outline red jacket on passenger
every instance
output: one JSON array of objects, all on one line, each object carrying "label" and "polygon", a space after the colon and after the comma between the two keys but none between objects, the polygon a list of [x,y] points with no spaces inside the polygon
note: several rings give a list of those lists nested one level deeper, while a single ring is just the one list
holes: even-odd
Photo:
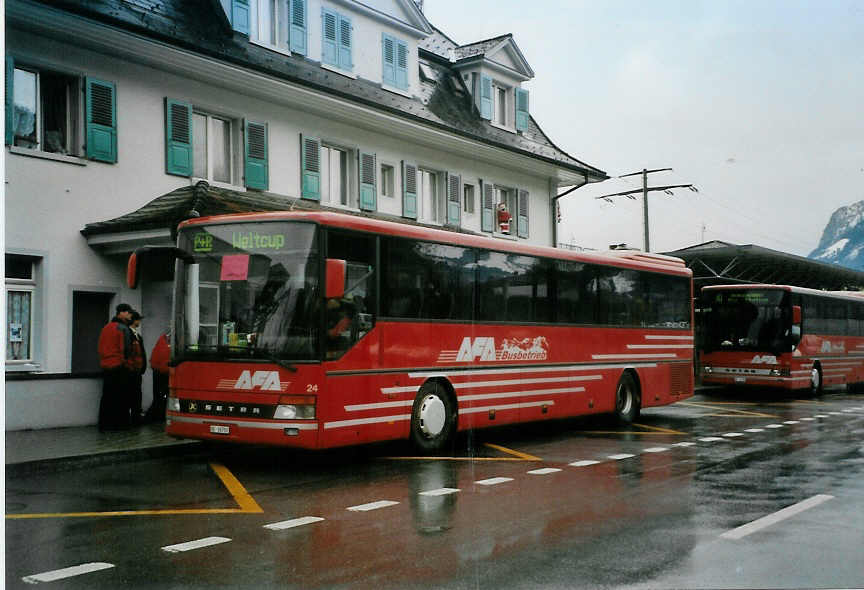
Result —
[{"label": "red jacket on passenger", "polygon": [[140,346],[134,339],[128,327],[116,317],[101,330],[98,345],[98,350],[101,368],[106,369],[124,368],[134,371],[140,371],[143,364],[143,356],[140,350]]},{"label": "red jacket on passenger", "polygon": [[170,345],[168,341],[167,334],[163,333],[157,340],[151,352],[150,365],[154,371],[168,374],[169,370],[168,365],[170,358]]}]

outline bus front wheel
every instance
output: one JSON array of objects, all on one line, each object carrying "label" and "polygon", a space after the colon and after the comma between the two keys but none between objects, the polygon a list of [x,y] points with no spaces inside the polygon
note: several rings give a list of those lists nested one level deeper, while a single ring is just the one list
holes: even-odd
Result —
[{"label": "bus front wheel", "polygon": [[631,424],[638,418],[641,407],[641,401],[637,384],[631,374],[625,372],[620,379],[616,391],[615,416],[618,421],[625,424]]},{"label": "bus front wheel", "polygon": [[814,364],[811,369],[810,384],[810,392],[814,394],[819,394],[822,392],[823,386],[822,374],[821,365],[817,364]]},{"label": "bus front wheel", "polygon": [[411,418],[411,440],[416,447],[423,452],[436,452],[440,451],[449,445],[454,436],[456,428],[456,414],[453,399],[441,384],[431,380],[422,386],[414,401]]}]

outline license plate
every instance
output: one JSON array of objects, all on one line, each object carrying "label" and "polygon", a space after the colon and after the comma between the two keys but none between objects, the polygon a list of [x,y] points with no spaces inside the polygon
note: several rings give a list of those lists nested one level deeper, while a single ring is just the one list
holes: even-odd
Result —
[{"label": "license plate", "polygon": [[737,376],[734,378],[734,382],[737,383],[745,383],[746,381],[746,377],[741,376]]},{"label": "license plate", "polygon": [[209,429],[211,434],[215,434],[226,435],[230,434],[230,427],[226,425],[210,425]]}]

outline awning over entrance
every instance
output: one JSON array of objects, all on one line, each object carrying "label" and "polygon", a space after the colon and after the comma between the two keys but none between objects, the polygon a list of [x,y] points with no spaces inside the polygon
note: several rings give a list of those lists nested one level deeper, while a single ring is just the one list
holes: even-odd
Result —
[{"label": "awning over entrance", "polygon": [[706,285],[748,283],[780,284],[798,286],[824,290],[864,290],[864,272],[754,245],[738,245],[720,241],[713,241],[670,252],[664,253],[683,259],[692,270],[697,291]]},{"label": "awning over entrance", "polygon": [[[143,245],[174,245],[176,238],[176,229],[179,223],[190,218],[236,213],[295,210],[331,210],[354,215],[372,217],[416,225],[424,225],[411,220],[386,214],[349,211],[322,206],[316,202],[297,198],[287,198],[270,193],[254,191],[237,191],[210,186],[206,181],[200,181],[193,186],[184,186],[154,199],[137,210],[113,219],[87,224],[81,231],[90,246],[103,254],[127,255]],[[463,233],[475,233],[459,228],[446,228]]]}]

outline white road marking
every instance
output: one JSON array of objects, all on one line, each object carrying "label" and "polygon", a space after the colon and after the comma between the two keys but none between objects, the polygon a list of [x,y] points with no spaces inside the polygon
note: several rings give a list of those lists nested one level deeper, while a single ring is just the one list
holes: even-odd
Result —
[{"label": "white road marking", "polygon": [[820,494],[774,513],[751,522],[721,534],[720,537],[735,540],[739,539],[803,512],[833,498],[831,495]]},{"label": "white road marking", "polygon": [[399,501],[382,500],[378,501],[369,503],[355,506],[347,508],[347,510],[352,511],[359,511],[364,512],[392,506],[399,504]]},{"label": "white road marking", "polygon": [[683,442],[675,443],[671,446],[682,447],[689,447],[694,446],[697,444],[696,443],[688,441]]},{"label": "white road marking", "polygon": [[183,543],[162,547],[162,550],[171,553],[190,551],[231,541],[231,538],[221,537],[209,537]]},{"label": "white road marking", "polygon": [[562,471],[561,469],[557,468],[542,468],[529,471],[526,473],[533,475],[546,475]]},{"label": "white road marking", "polygon": [[609,455],[608,458],[614,460],[621,460],[631,458],[636,456],[632,454],[622,453],[621,454],[617,454]]},{"label": "white road marking", "polygon": [[820,419],[824,418],[828,418],[829,416],[825,414],[818,414],[813,416],[816,418],[820,418]]},{"label": "white road marking", "polygon": [[490,486],[508,482],[513,480],[513,478],[505,477],[497,477],[483,480],[475,481],[476,485]]},{"label": "white road marking", "polygon": [[828,413],[831,415],[842,415],[842,412],[832,411]]},{"label": "white road marking", "polygon": [[264,525],[263,528],[274,530],[282,530],[301,526],[325,520],[323,517],[306,516],[298,518]]},{"label": "white road marking", "polygon": [[791,425],[795,424],[799,424],[800,422],[796,420],[787,420],[789,421],[784,421],[783,424]]},{"label": "white road marking", "polygon": [[32,584],[36,584],[42,582],[50,582],[106,569],[115,568],[114,564],[99,562],[88,563],[56,570],[31,575],[21,578],[25,583]]},{"label": "white road marking", "polygon": [[723,441],[724,439],[720,437],[715,437],[711,436],[709,437],[705,437],[697,439],[702,442],[712,442]]},{"label": "white road marking", "polygon": [[805,417],[801,418],[801,421],[815,421],[815,418],[811,417]]},{"label": "white road marking", "polygon": [[669,447],[652,447],[643,450],[644,453],[657,453],[664,452],[670,449],[667,448]]},{"label": "white road marking", "polygon": [[766,428],[776,429],[780,428],[784,428],[782,424],[768,424],[770,425],[766,425]]},{"label": "white road marking", "polygon": [[451,494],[460,492],[460,489],[452,488],[440,488],[437,489],[420,492],[419,495],[424,496],[439,496]]},{"label": "white road marking", "polygon": [[739,437],[744,436],[742,433],[736,432],[731,432],[723,435],[724,437],[731,438]]},{"label": "white road marking", "polygon": [[580,460],[568,464],[574,467],[582,467],[594,465],[601,463],[595,460]]},{"label": "white road marking", "polygon": [[751,429],[746,429],[745,432],[754,433],[764,432],[764,429],[760,428],[749,428]]}]

